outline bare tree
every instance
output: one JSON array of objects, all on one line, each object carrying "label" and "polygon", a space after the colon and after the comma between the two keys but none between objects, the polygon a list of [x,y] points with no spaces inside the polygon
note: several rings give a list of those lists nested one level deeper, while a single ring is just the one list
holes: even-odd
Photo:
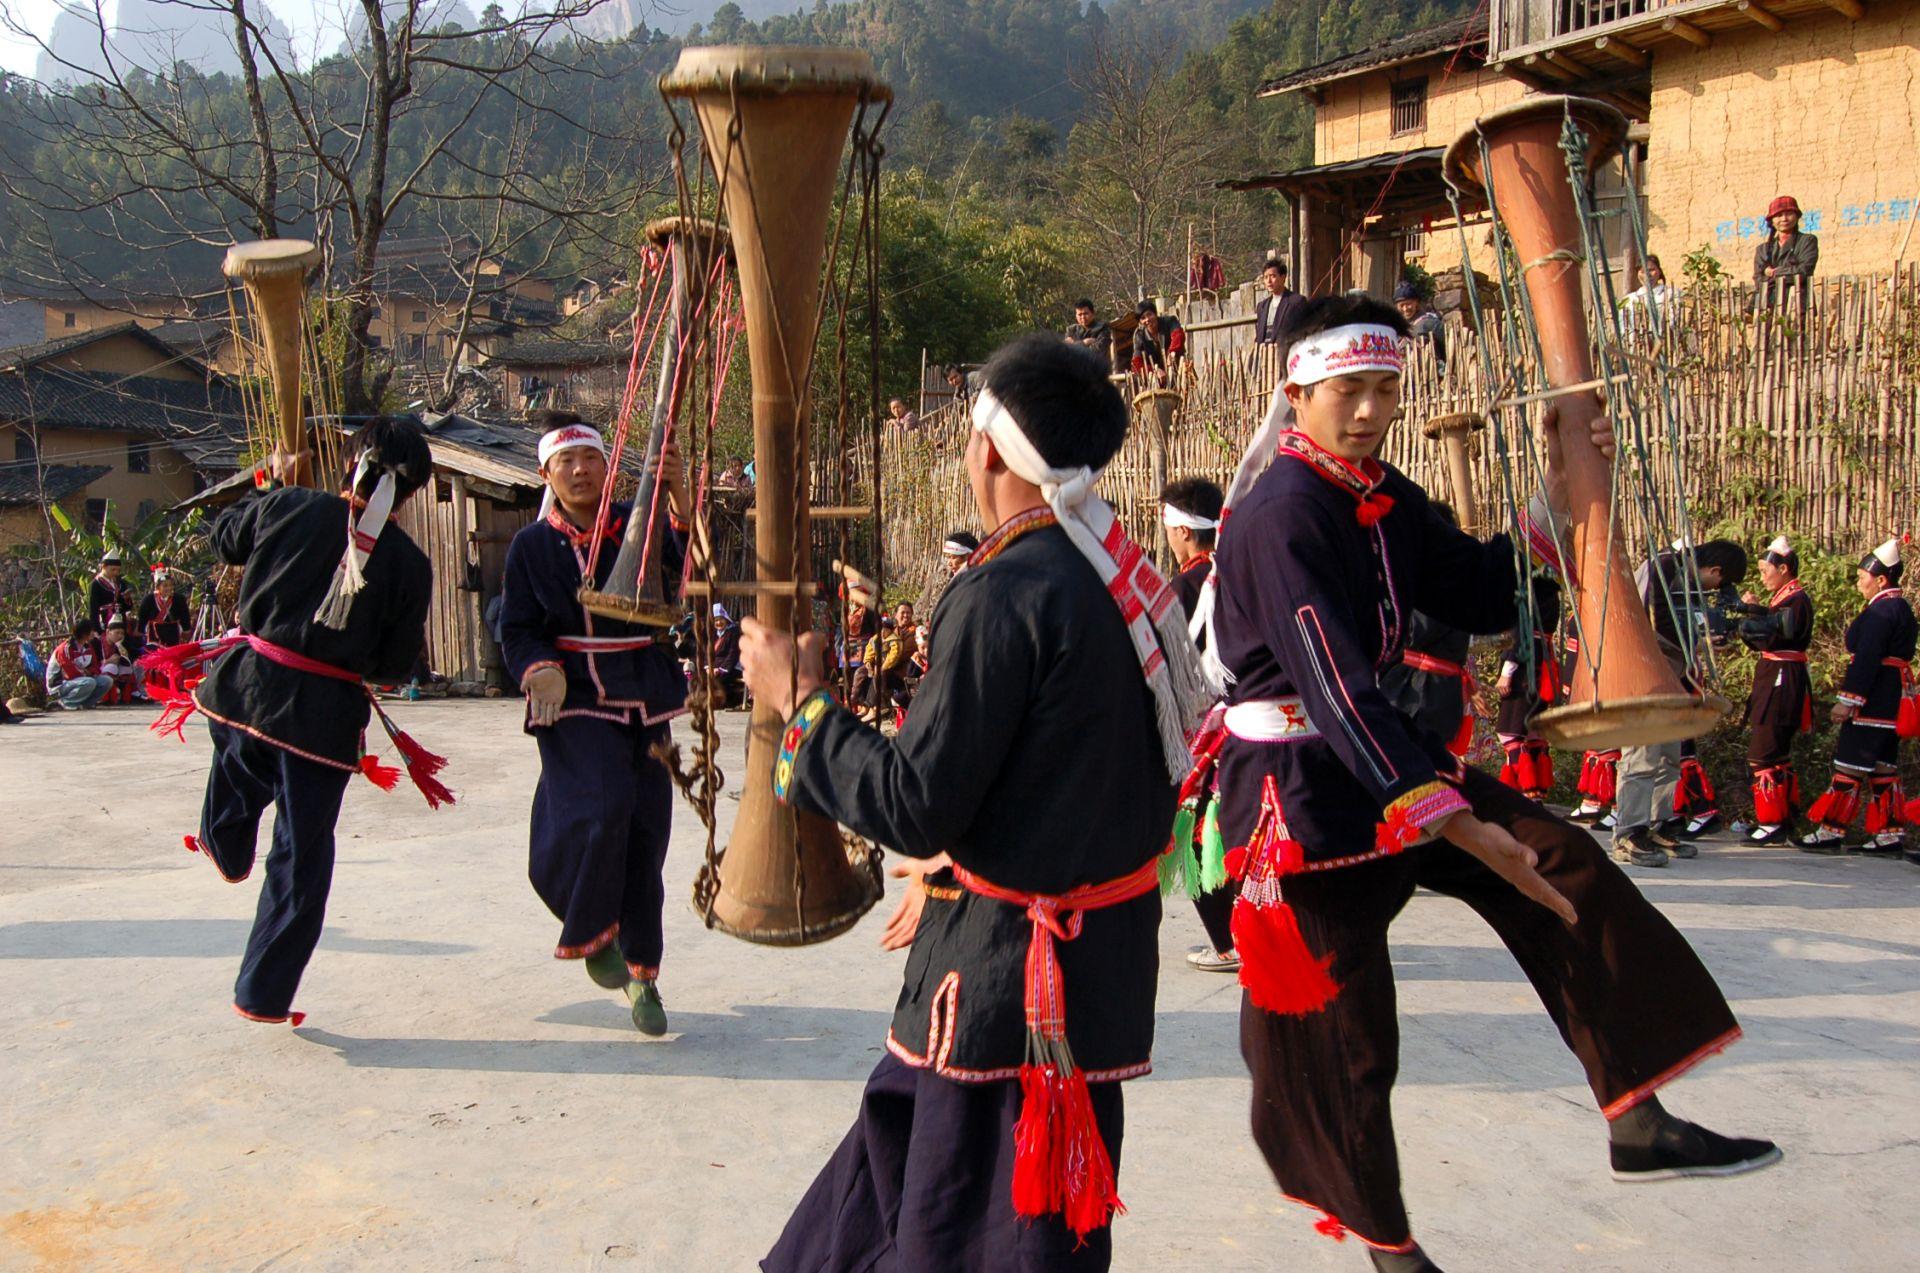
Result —
[{"label": "bare tree", "polygon": [[[326,277],[338,298],[341,407],[351,413],[378,409],[393,366],[368,337],[379,295],[382,247],[391,232],[465,234],[481,248],[455,267],[469,270],[450,364],[458,364],[473,318],[564,249],[610,261],[626,259],[633,247],[620,238],[638,201],[664,187],[666,155],[656,142],[652,180],[636,176],[648,116],[602,109],[648,52],[645,41],[594,47],[574,34],[602,0],[565,0],[553,9],[509,18],[493,5],[478,29],[434,28],[432,0],[355,0],[362,29],[344,54],[303,68],[247,0],[161,0],[217,16],[233,31],[239,74],[207,76],[186,65],[136,68],[115,48],[96,6],[97,59],[60,58],[45,40],[40,48],[66,75],[34,96],[24,137],[0,138],[0,181],[14,201],[16,227],[40,263],[37,282],[87,294],[125,285],[124,255],[97,268],[77,249],[76,224],[142,252],[140,260],[197,279],[180,290],[212,294],[211,253],[242,234],[309,233],[326,248]],[[521,263],[518,272],[486,273],[480,263],[511,252]],[[54,173],[37,156],[57,152],[80,161]],[[451,397],[451,367],[438,399]]]},{"label": "bare tree", "polygon": [[1105,33],[1095,38],[1084,61],[1070,70],[1070,79],[1085,104],[1070,137],[1063,193],[1073,214],[1120,251],[1097,258],[1109,262],[1107,283],[1117,292],[1140,295],[1150,289],[1153,280],[1184,276],[1185,250],[1181,227],[1215,177],[1214,164],[1224,145],[1219,131],[1208,127],[1200,113],[1201,89],[1177,76],[1180,49],[1171,45],[1148,46],[1135,38]]}]

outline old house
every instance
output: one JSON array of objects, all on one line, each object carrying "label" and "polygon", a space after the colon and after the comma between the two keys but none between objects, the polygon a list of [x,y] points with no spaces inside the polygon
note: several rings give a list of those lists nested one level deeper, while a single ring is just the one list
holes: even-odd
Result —
[{"label": "old house", "polygon": [[500,344],[479,359],[480,367],[503,377],[503,408],[514,415],[539,407],[563,407],[591,415],[606,415],[618,402],[625,385],[633,350],[601,340],[552,339],[513,339]]},{"label": "old house", "polygon": [[502,331],[520,327],[549,327],[559,320],[552,280],[535,277],[506,258],[483,252],[470,238],[396,240],[384,245],[374,283],[375,297],[368,339],[404,366],[434,370],[453,362],[468,361]]},{"label": "old house", "polygon": [[76,524],[98,525],[111,505],[117,521],[132,525],[234,471],[247,434],[241,394],[232,384],[131,320],[62,339],[0,353],[0,547],[24,541],[43,541],[47,532],[42,502],[58,503]]},{"label": "old house", "polygon": [[1645,183],[1651,249],[1669,263],[1705,246],[1737,277],[1748,277],[1753,250],[1766,233],[1765,208],[1777,194],[1793,194],[1805,212],[1802,229],[1820,235],[1824,275],[1886,271],[1900,258],[1916,213],[1915,153],[1920,150],[1920,118],[1911,107],[1920,70],[1920,6],[1888,0],[1491,0],[1490,66],[1549,91],[1612,94],[1643,102]]},{"label": "old house", "polygon": [[[1899,258],[1917,210],[1913,155],[1920,146],[1920,118],[1905,108],[1920,70],[1920,6],[1852,0],[1492,0],[1473,15],[1273,79],[1257,90],[1263,98],[1299,93],[1314,104],[1313,165],[1222,181],[1227,189],[1277,189],[1291,205],[1295,282],[1317,292],[1360,286],[1385,296],[1409,259],[1435,275],[1458,265],[1462,248],[1440,175],[1441,153],[1476,117],[1535,92],[1580,93],[1619,106],[1631,120],[1625,153],[1597,176],[1600,209],[1622,212],[1637,197],[1652,250],[1676,273],[1685,254],[1705,247],[1735,276],[1745,278],[1773,196],[1792,193],[1806,212],[1803,229],[1822,236],[1822,274],[1888,270]],[[1483,270],[1488,239],[1469,208],[1468,247]],[[1639,264],[1619,258],[1625,223],[1609,221],[1618,267],[1632,276]]]}]

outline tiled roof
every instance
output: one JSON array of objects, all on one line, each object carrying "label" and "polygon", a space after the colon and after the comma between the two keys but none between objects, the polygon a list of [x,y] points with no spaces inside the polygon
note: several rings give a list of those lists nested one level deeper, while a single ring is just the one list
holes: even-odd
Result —
[{"label": "tiled roof", "polygon": [[527,367],[611,365],[629,362],[632,350],[601,342],[554,340],[514,341],[487,355],[487,363]]},{"label": "tiled roof", "polygon": [[1308,87],[1361,72],[1450,51],[1463,45],[1483,51],[1487,38],[1487,11],[1483,6],[1470,15],[1392,39],[1367,49],[1316,64],[1264,82],[1255,91],[1255,96],[1267,96]]},{"label": "tiled roof", "polygon": [[32,420],[41,428],[114,431],[167,441],[200,469],[223,469],[235,467],[247,433],[244,403],[239,392],[224,381],[201,382],[100,372],[83,372],[39,366],[0,376],[0,420]]},{"label": "tiled roof", "polygon": [[[146,345],[163,358],[199,375],[208,375],[207,369],[185,350],[169,343],[161,336],[132,320],[36,344],[0,351],[0,370],[9,370],[37,365],[101,341],[130,336]],[[199,325],[192,323],[175,323],[168,326],[187,327]]]},{"label": "tiled roof", "polygon": [[65,498],[111,471],[110,465],[49,465],[37,472],[32,464],[0,463],[0,506],[34,505],[44,500],[51,502]]}]

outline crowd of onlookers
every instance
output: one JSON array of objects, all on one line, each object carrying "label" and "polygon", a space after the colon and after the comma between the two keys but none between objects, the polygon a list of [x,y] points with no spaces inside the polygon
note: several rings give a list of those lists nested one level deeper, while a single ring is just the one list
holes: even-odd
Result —
[{"label": "crowd of onlookers", "polygon": [[122,554],[109,549],[88,586],[87,613],[73,621],[62,638],[43,656],[30,640],[22,640],[21,656],[29,673],[43,677],[49,705],[71,710],[150,700],[137,659],[146,650],[197,640],[195,615],[186,590],[166,565],[154,566],[150,591],[140,597],[125,576]]}]

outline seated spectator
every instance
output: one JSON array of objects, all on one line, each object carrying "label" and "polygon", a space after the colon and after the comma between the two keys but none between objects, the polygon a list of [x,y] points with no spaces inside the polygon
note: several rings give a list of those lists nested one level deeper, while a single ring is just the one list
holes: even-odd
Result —
[{"label": "seated spectator", "polygon": [[1785,301],[1790,293],[1796,293],[1801,304],[1806,304],[1808,282],[1817,268],[1819,253],[1818,236],[1800,233],[1801,211],[1793,196],[1781,195],[1771,202],[1766,218],[1774,230],[1756,249],[1754,259],[1755,308],[1765,308]]},{"label": "seated spectator", "polygon": [[878,724],[881,707],[890,703],[893,690],[899,682],[899,673],[908,656],[905,640],[894,617],[886,614],[879,619],[879,632],[869,640],[863,653],[862,666],[855,680],[855,705],[862,718]]},{"label": "seated spectator", "polygon": [[868,641],[879,632],[878,621],[871,608],[871,595],[865,588],[855,587],[848,590],[844,622],[841,628],[840,667],[854,670],[855,690],[860,686],[860,674]]},{"label": "seated spectator", "polygon": [[78,710],[97,706],[114,688],[113,677],[101,673],[102,657],[97,625],[91,618],[83,618],[73,625],[68,639],[57,646],[46,666],[46,687],[51,701],[68,710]]},{"label": "seated spectator", "polygon": [[1288,287],[1288,266],[1277,258],[1270,258],[1263,264],[1261,279],[1267,293],[1256,302],[1255,344],[1279,344],[1281,333],[1292,326],[1305,306],[1305,298]]},{"label": "seated spectator", "polygon": [[731,706],[744,701],[745,691],[740,657],[741,629],[732,622],[730,613],[723,604],[715,603],[712,608],[714,641],[705,666],[709,683],[720,687],[724,705]]},{"label": "seated spectator", "polygon": [[111,679],[113,689],[103,702],[109,704],[128,704],[133,702],[139,689],[139,677],[134,655],[127,634],[127,621],[117,616],[107,623],[98,644],[101,658],[99,673]]},{"label": "seated spectator", "polygon": [[1089,347],[1105,358],[1109,358],[1112,338],[1110,325],[1098,318],[1093,302],[1088,298],[1082,298],[1075,303],[1075,321],[1066,328],[1065,337],[1068,342]]},{"label": "seated spectator", "polygon": [[736,455],[728,458],[722,471],[715,480],[714,484],[717,488],[725,490],[738,490],[747,489],[752,486],[752,481],[746,471],[746,463],[743,458]]},{"label": "seated spectator", "polygon": [[920,428],[921,422],[917,413],[909,409],[904,399],[894,397],[889,400],[889,416],[886,423],[905,432],[914,432]]},{"label": "seated spectator", "polygon": [[1411,336],[1416,342],[1429,341],[1433,344],[1436,360],[1443,369],[1446,364],[1447,356],[1444,321],[1430,306],[1415,284],[1410,281],[1402,281],[1396,288],[1394,300],[1396,307],[1409,326]]},{"label": "seated spectator", "polygon": [[912,649],[901,669],[900,686],[893,692],[892,701],[899,713],[899,722],[904,723],[905,714],[929,665],[928,654],[930,647],[930,628],[924,622],[912,630]]},{"label": "seated spectator", "polygon": [[1177,377],[1184,363],[1186,334],[1176,317],[1159,315],[1155,302],[1143,299],[1137,306],[1139,321],[1133,333],[1131,369],[1136,375],[1154,370],[1159,384],[1165,385]]},{"label": "seated spectator", "polygon": [[1650,309],[1658,308],[1662,323],[1666,322],[1670,306],[1677,300],[1678,291],[1669,284],[1659,257],[1650,253],[1646,260],[1645,281],[1641,287],[1623,297],[1618,304],[1623,316],[1636,321],[1646,321]]}]

